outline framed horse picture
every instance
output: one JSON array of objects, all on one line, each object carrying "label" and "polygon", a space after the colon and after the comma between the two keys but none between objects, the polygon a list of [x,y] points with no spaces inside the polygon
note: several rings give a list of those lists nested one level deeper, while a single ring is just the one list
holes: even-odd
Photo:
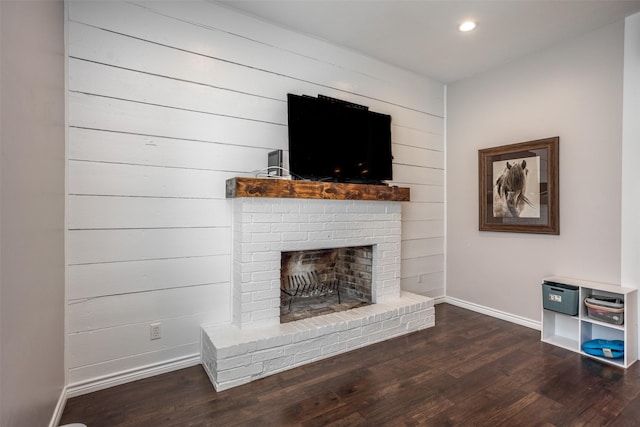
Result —
[{"label": "framed horse picture", "polygon": [[558,235],[560,233],[559,220],[559,136],[543,139],[478,150],[479,172],[479,231],[491,231],[546,234]]}]

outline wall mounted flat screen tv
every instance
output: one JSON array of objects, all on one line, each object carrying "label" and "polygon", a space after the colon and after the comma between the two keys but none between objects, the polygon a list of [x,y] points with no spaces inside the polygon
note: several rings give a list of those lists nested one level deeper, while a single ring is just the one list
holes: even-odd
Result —
[{"label": "wall mounted flat screen tv", "polygon": [[356,183],[379,184],[392,179],[391,124],[391,116],[370,111],[366,107],[323,96],[313,97],[288,94],[289,170],[294,178],[311,180]]}]

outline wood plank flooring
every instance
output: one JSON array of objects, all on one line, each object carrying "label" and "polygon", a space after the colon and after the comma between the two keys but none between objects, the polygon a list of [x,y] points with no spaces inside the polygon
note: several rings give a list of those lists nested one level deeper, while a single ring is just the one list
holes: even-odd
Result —
[{"label": "wood plank flooring", "polygon": [[431,328],[269,377],[217,394],[200,365],[69,399],[60,424],[81,422],[90,427],[137,426],[505,426],[640,426],[640,362],[625,370],[610,366],[539,341],[540,332],[446,304],[436,305],[436,326]]}]

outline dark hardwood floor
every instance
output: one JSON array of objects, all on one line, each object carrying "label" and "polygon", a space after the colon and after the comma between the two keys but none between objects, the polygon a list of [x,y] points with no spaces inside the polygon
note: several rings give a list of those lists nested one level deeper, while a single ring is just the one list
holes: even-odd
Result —
[{"label": "dark hardwood floor", "polygon": [[219,393],[214,389],[200,365],[70,399],[63,414],[62,423],[82,422],[89,427],[136,426],[286,426],[291,425],[314,426],[419,426],[640,426],[640,362],[625,371],[540,342],[540,332],[443,303],[437,306],[435,327],[295,369]]}]

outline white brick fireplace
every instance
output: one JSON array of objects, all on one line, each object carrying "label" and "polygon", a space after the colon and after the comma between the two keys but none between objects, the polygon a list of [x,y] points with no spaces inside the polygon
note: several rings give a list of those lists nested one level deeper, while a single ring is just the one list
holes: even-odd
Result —
[{"label": "white brick fireplace", "polygon": [[[434,325],[433,301],[429,298],[400,291],[401,206],[400,201],[328,200],[289,198],[239,197],[232,199],[233,219],[233,272],[232,277],[233,325],[202,328],[202,362],[216,389],[220,391],[291,368]],[[372,305],[341,312],[280,324],[280,282],[281,252],[368,245],[373,246],[372,283]]]}]

